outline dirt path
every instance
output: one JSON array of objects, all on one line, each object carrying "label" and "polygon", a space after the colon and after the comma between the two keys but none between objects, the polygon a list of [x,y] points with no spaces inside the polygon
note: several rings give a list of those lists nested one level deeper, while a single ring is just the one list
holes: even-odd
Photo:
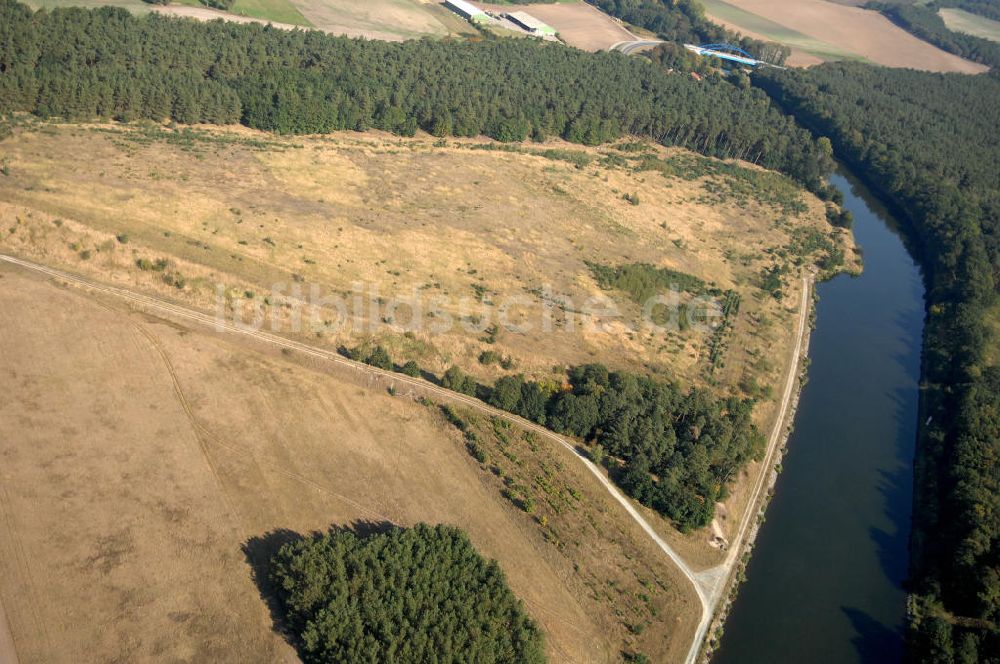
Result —
[{"label": "dirt path", "polygon": [[124,299],[147,310],[162,312],[225,332],[245,335],[268,344],[341,365],[364,375],[372,385],[394,386],[398,391],[401,386],[408,386],[414,395],[431,394],[445,401],[458,403],[488,415],[505,419],[561,445],[572,452],[587,468],[691,583],[702,607],[702,617],[685,661],[689,664],[695,662],[745,539],[770,474],[769,470],[786,428],[786,419],[794,391],[808,314],[810,280],[803,278],[797,334],[781,404],[766,454],[746,511],[726,561],[715,568],[700,572],[693,571],[679,554],[666,542],[599,468],[566,439],[539,425],[506,412],[493,408],[474,398],[439,387],[423,380],[353,361],[332,351],[312,346],[260,330],[235,325],[216,317],[163,300],[125,289],[106,285],[42,265],[0,253],[0,260],[73,284]]}]

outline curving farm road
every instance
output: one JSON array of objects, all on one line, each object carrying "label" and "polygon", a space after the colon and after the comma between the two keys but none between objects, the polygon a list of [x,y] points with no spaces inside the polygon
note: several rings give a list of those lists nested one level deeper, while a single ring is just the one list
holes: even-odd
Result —
[{"label": "curving farm road", "polygon": [[641,50],[654,47],[664,43],[662,40],[640,40],[617,42],[607,49],[610,51],[618,51],[624,54],[629,55]]},{"label": "curving farm road", "polygon": [[[806,327],[811,280],[803,276],[796,340],[792,355],[776,422],[769,439],[764,462],[756,479],[749,503],[725,561],[716,567],[699,572],[694,571],[684,560],[659,534],[599,468],[563,437],[537,424],[487,405],[478,399],[442,388],[424,380],[381,369],[345,358],[336,352],[316,347],[261,330],[238,326],[202,312],[133,291],[104,284],[9,255],[0,254],[2,261],[73,284],[123,299],[148,310],[159,311],[225,332],[244,335],[266,343],[344,366],[366,375],[374,382],[384,381],[387,385],[408,385],[433,394],[446,401],[462,404],[485,414],[502,418],[532,431],[568,449],[595,477],[692,584],[702,608],[702,615],[684,664],[694,664],[715,613],[753,521],[784,431],[796,380]],[[0,654],[3,654],[5,623],[0,624]]]}]

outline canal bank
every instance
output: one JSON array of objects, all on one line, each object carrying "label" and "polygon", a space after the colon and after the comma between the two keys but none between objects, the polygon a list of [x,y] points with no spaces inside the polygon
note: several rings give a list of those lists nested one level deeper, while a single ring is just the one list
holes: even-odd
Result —
[{"label": "canal bank", "polygon": [[920,349],[924,313],[923,284],[918,266],[905,249],[891,217],[859,184],[839,175],[832,180],[845,193],[845,207],[854,214],[856,240],[865,253],[865,273],[859,277],[840,276],[818,286],[817,323],[811,340],[809,379],[800,396],[799,408],[765,523],[761,526],[746,573],[747,578],[730,610],[715,662],[878,662],[898,660],[902,654],[905,595],[901,585],[906,574],[912,488],[912,462],[916,434]]}]

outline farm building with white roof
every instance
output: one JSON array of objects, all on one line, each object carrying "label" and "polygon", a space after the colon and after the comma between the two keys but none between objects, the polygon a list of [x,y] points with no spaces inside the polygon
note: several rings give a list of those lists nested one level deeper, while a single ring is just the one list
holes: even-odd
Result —
[{"label": "farm building with white roof", "polygon": [[446,0],[445,5],[450,9],[473,23],[484,22],[489,20],[487,14],[481,9],[464,0]]},{"label": "farm building with white roof", "polygon": [[556,30],[538,19],[525,12],[519,11],[506,13],[507,18],[526,30],[536,35],[555,36]]}]

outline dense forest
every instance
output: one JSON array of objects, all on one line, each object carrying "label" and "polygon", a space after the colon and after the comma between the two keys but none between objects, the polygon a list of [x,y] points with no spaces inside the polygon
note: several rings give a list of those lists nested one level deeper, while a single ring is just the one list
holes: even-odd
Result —
[{"label": "dense forest", "polygon": [[538,385],[516,376],[499,380],[489,399],[493,405],[545,423],[551,429],[595,442],[610,458],[607,464],[615,480],[633,497],[669,518],[683,531],[708,525],[714,516],[716,502],[726,498],[728,485],[749,460],[761,458],[765,440],[751,420],[753,401],[734,398],[720,400],[703,390],[682,391],[675,385],[628,373],[610,372],[601,365],[584,365],[569,370],[569,390],[556,392],[544,404],[536,397]]},{"label": "dense forest", "polygon": [[995,69],[1000,67],[1000,43],[963,33],[951,31],[938,13],[938,8],[935,4],[927,5],[900,5],[881,2],[869,2],[865,8],[880,11],[893,22],[916,36],[958,56],[983,64]]},{"label": "dense forest", "polygon": [[269,577],[279,596],[286,623],[305,662],[326,663],[378,662],[382,664],[419,662],[503,664],[539,664],[545,661],[541,632],[508,587],[505,576],[495,561],[483,560],[462,530],[449,526],[420,524],[408,529],[399,528],[362,537],[349,530],[337,530],[284,544],[269,562]]},{"label": "dense forest", "polygon": [[763,438],[751,421],[752,401],[733,398],[719,401],[703,390],[680,391],[675,385],[632,374],[609,371],[601,365],[585,365],[570,369],[568,378],[570,389],[553,391],[519,376],[502,377],[489,392],[488,403],[560,432],[597,443],[603,455],[611,455],[606,464],[617,482],[633,497],[664,515],[685,531],[709,524],[714,514],[715,502],[725,498],[727,486],[742,466],[763,452]]},{"label": "dense forest", "polygon": [[317,31],[287,31],[259,25],[183,20],[153,14],[137,18],[118,8],[31,10],[26,6],[3,0],[0,12],[0,112],[19,111],[70,118],[171,119],[185,123],[233,123],[285,133],[320,133],[335,130],[376,128],[410,136],[419,128],[437,135],[488,136],[507,142],[558,135],[572,142],[597,144],[625,134],[647,136],[665,144],[684,146],[711,156],[744,158],[787,173],[815,189],[832,163],[823,147],[773,106],[760,90],[739,88],[720,80],[698,82],[684,75],[670,75],[659,66],[615,53],[591,53],[523,40],[372,42],[327,36]]},{"label": "dense forest", "polygon": [[991,363],[990,347],[997,346],[988,317],[995,316],[1000,268],[1000,82],[994,76],[942,75],[840,62],[805,70],[756,74],[755,81],[801,121],[832,140],[838,155],[901,215],[925,270],[928,289],[928,312],[924,343],[921,430],[917,451],[914,517],[911,550],[910,654],[913,660],[942,663],[995,661],[1000,645],[1000,370]]}]

